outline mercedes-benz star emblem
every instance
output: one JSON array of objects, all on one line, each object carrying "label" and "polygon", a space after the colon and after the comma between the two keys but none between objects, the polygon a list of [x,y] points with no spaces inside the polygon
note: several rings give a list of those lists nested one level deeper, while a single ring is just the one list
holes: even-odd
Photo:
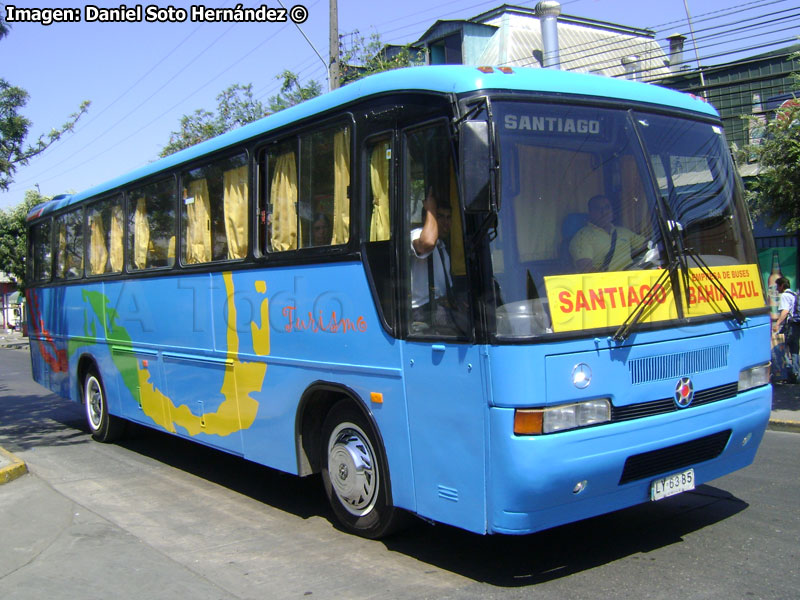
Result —
[{"label": "mercedes-benz star emblem", "polygon": [[572,380],[574,385],[579,389],[585,389],[591,383],[592,375],[592,371],[588,364],[580,363],[573,367],[572,374]]},{"label": "mercedes-benz star emblem", "polygon": [[685,408],[689,406],[693,400],[694,392],[693,383],[689,377],[682,377],[678,382],[675,388],[674,399],[678,407]]}]

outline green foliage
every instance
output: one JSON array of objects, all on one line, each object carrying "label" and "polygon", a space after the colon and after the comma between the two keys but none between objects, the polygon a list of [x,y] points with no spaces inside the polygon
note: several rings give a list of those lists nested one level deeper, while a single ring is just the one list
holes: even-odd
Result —
[{"label": "green foliage", "polygon": [[779,222],[787,232],[800,231],[800,162],[800,100],[796,100],[793,104],[778,111],[775,117],[766,125],[766,136],[760,145],[751,149],[760,164],[760,171],[748,193],[748,201],[754,216],[762,218],[770,225]]},{"label": "green foliage", "polygon": [[25,193],[25,198],[21,204],[9,210],[0,210],[0,269],[16,279],[21,290],[25,288],[25,260],[27,248],[27,240],[26,217],[33,207],[50,199],[41,195],[37,190],[30,190]]},{"label": "green foliage", "polygon": [[346,84],[376,73],[405,67],[423,65],[425,61],[424,51],[413,48],[409,45],[394,47],[384,45],[381,41],[379,34],[374,33],[367,39],[356,30],[350,34],[341,37],[346,37],[350,39],[348,47],[340,46],[340,63],[341,83]]},{"label": "green foliage", "polygon": [[[320,83],[315,80],[302,84],[294,72],[286,70],[275,78],[282,82],[280,92],[267,100],[266,107],[252,97],[252,84],[244,85],[236,84],[223,91],[217,98],[219,104],[216,113],[201,108],[181,118],[179,130],[171,133],[169,142],[159,154],[164,157],[268,115],[285,109],[320,95],[323,91]],[[367,40],[356,31],[349,35],[350,43],[348,48],[340,47],[340,77],[342,83],[348,83],[378,72],[424,63],[424,54],[409,47],[387,47],[382,44],[378,35],[374,34]]]},{"label": "green foliage", "polygon": [[270,97],[268,104],[270,113],[274,113],[318,96],[323,92],[320,84],[315,80],[311,80],[307,85],[301,85],[297,75],[290,71],[286,70],[275,78],[282,81],[281,91],[278,95]]},{"label": "green foliage", "polygon": [[58,140],[64,133],[72,131],[77,121],[88,109],[90,102],[84,101],[77,112],[73,113],[61,127],[52,129],[48,134],[40,136],[36,143],[26,145],[25,141],[32,123],[18,112],[26,105],[30,95],[21,88],[13,86],[4,79],[0,79],[0,189],[7,190],[13,181],[14,173],[19,166],[27,165],[32,158],[41,153]]},{"label": "green foliage", "polygon": [[162,150],[159,156],[164,157],[231,130],[261,118],[268,114],[267,110],[262,103],[254,99],[251,84],[244,85],[234,84],[222,92],[217,97],[218,104],[216,114],[203,109],[198,109],[190,115],[185,115],[181,118],[179,130],[171,132],[168,144]]},{"label": "green foliage", "polygon": [[[29,95],[24,89],[13,86],[4,79],[0,78],[0,190],[7,190],[13,182],[14,173],[18,167],[27,165],[32,158],[40,154],[59,139],[64,134],[73,130],[77,121],[88,109],[90,101],[82,102],[77,112],[73,113],[61,127],[52,129],[48,134],[40,136],[35,143],[26,145],[26,139],[32,122],[20,114],[20,110],[28,103]],[[8,24],[0,17],[0,39],[6,37],[10,31]]]}]

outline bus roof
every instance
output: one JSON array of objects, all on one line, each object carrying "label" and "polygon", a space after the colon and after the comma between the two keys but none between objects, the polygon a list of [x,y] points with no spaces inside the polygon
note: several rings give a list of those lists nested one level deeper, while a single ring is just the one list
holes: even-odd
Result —
[{"label": "bus roof", "polygon": [[718,116],[713,107],[704,101],[693,96],[654,85],[623,80],[597,75],[536,68],[487,69],[470,66],[422,66],[394,70],[373,75],[188,148],[74,195],[62,195],[32,209],[28,216],[30,220],[143,178],[248,140],[259,135],[371,96],[376,96],[392,92],[419,91],[460,94],[478,91],[527,91],[607,98],[676,108],[712,116]]}]

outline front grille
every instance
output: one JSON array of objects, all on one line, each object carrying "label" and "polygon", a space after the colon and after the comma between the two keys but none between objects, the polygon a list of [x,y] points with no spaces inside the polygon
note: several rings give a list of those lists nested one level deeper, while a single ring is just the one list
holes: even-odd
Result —
[{"label": "front grille", "polygon": [[725,344],[712,347],[693,350],[670,354],[645,357],[629,360],[628,367],[633,385],[671,379],[719,369],[726,367],[728,363],[729,346]]},{"label": "front grille", "polygon": [[627,459],[619,483],[619,485],[667,473],[702,462],[714,459],[720,455],[726,447],[732,431],[728,430],[722,432],[673,446],[632,456]]},{"label": "front grille", "polygon": [[672,398],[661,399],[624,406],[612,406],[612,422],[619,422],[674,412],[678,410],[689,410],[693,407],[735,397],[738,391],[738,383],[734,382],[695,392],[692,404],[684,409],[679,409]]}]

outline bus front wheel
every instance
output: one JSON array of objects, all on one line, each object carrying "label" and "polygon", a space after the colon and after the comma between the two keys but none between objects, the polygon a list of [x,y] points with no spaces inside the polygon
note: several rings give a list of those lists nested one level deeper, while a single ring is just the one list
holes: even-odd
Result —
[{"label": "bus front wheel", "polygon": [[389,496],[388,470],[386,460],[372,427],[364,415],[346,399],[337,403],[331,410],[324,421],[321,454],[321,469],[324,488],[336,518],[348,531],[367,538],[376,539],[387,535],[396,530],[404,519],[402,511],[394,507]]},{"label": "bus front wheel", "polygon": [[101,379],[96,370],[92,368],[86,374],[83,387],[83,398],[89,430],[94,439],[101,442],[112,442],[121,437],[124,431],[125,424],[123,420],[109,414],[106,392]]}]

